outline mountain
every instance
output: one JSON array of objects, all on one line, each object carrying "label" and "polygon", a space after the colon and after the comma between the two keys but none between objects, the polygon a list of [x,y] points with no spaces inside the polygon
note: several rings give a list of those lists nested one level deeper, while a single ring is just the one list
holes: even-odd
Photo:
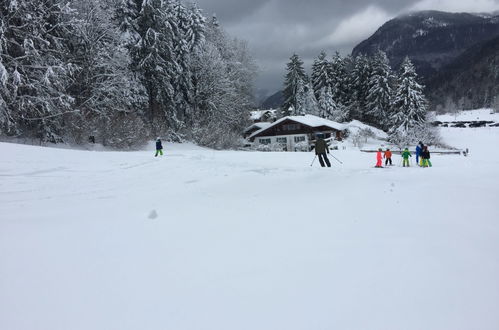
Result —
[{"label": "mountain", "polygon": [[397,68],[405,56],[409,56],[417,68],[419,74],[422,78],[423,82],[427,82],[429,78],[468,50],[472,46],[489,40],[499,36],[499,17],[497,13],[489,14],[449,13],[436,11],[421,11],[398,17],[387,22],[369,38],[361,43],[353,49],[352,55],[364,54],[371,55],[378,49],[385,50],[393,68]]},{"label": "mountain", "polygon": [[283,95],[282,91],[279,91],[274,94],[270,96],[263,102],[262,101],[261,108],[264,109],[275,109],[280,108],[283,103]]},{"label": "mountain", "polygon": [[428,80],[426,91],[428,97],[434,108],[439,109],[448,110],[453,108],[468,109],[496,106],[499,106],[499,36],[493,39],[474,46],[466,51]]}]

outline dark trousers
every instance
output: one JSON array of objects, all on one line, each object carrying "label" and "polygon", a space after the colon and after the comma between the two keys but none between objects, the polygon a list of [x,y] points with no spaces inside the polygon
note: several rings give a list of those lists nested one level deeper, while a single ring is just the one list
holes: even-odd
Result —
[{"label": "dark trousers", "polygon": [[389,165],[388,164],[388,162],[391,166],[392,164],[392,159],[390,158],[386,158],[385,162],[385,166]]},{"label": "dark trousers", "polygon": [[318,154],[319,161],[322,167],[325,167],[324,161],[327,165],[327,167],[331,167],[331,165],[329,159],[327,157],[326,153],[322,153]]}]

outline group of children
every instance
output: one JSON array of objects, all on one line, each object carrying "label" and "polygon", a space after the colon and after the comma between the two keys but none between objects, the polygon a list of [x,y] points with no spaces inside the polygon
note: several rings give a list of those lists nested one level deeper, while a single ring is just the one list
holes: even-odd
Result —
[{"label": "group of children", "polygon": [[[432,164],[430,160],[430,153],[427,146],[426,146],[420,141],[416,148],[416,162],[419,166],[424,167],[432,167]],[[383,149],[379,148],[377,154],[377,162],[375,167],[379,168],[383,167],[382,164],[382,159],[385,158],[385,166],[392,165],[392,153],[390,149],[386,149],[386,150],[382,156]],[[402,157],[402,161],[403,167],[410,167],[409,158],[413,156],[408,149],[409,148],[405,148],[401,155]]]}]

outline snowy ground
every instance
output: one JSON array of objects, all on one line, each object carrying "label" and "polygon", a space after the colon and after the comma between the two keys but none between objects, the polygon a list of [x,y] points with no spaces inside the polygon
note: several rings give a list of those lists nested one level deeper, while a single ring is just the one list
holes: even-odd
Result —
[{"label": "snowy ground", "polygon": [[301,330],[324,329],[361,330],[499,330],[499,184],[499,128],[461,129],[451,128],[442,130],[446,142],[460,148],[470,148],[470,156],[432,156],[434,168],[373,168],[375,155],[344,149],[334,153],[345,165],[334,162],[331,170],[309,165],[314,156],[310,153],[217,152],[188,145],[166,147],[166,156],[154,159],[152,150],[141,152],[96,152],[55,149],[0,143],[0,329],[10,330],[205,330]]}]

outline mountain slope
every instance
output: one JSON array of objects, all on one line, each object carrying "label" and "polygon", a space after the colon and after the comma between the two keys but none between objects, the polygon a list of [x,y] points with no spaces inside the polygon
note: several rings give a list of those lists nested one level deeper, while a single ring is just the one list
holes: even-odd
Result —
[{"label": "mountain slope", "polygon": [[279,91],[274,94],[270,96],[262,103],[261,108],[264,109],[275,109],[280,108],[283,103],[283,95],[282,91]]},{"label": "mountain slope", "polygon": [[499,36],[493,39],[472,47],[457,58],[451,63],[443,68],[435,75],[428,80],[426,91],[429,99],[434,107],[440,109],[449,110],[453,108],[468,109],[484,107],[488,107],[499,104]]},{"label": "mountain slope", "polygon": [[473,45],[492,39],[499,35],[499,18],[496,14],[486,15],[480,15],[464,13],[448,13],[436,11],[422,11],[398,17],[387,22],[370,37],[354,48],[352,55],[364,54],[372,55],[378,48],[386,52],[394,68],[398,67],[405,56],[409,56],[416,66],[423,81],[427,82],[428,78],[436,73],[443,67],[449,64]]}]

